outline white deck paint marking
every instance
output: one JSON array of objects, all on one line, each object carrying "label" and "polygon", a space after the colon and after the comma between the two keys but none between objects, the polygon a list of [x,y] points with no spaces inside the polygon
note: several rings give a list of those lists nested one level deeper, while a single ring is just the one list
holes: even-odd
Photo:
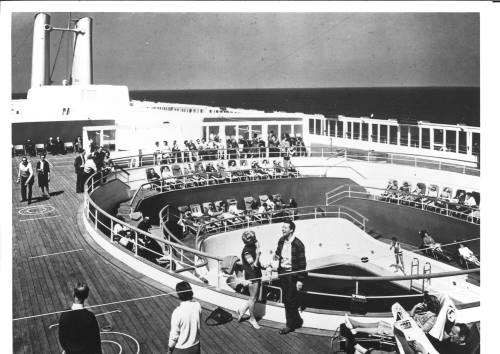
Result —
[{"label": "white deck paint marking", "polygon": [[37,220],[49,218],[58,217],[62,215],[56,215],[54,216],[48,216],[36,218],[31,218],[19,220],[22,221],[26,221]]},{"label": "white deck paint marking", "polygon": [[101,336],[105,334],[113,334],[122,335],[127,337],[133,340],[135,343],[137,347],[137,352],[136,350],[135,354],[139,354],[140,352],[140,346],[138,341],[132,336],[128,334],[121,332],[117,332],[111,331],[109,332],[101,332]]},{"label": "white deck paint marking", "polygon": [[119,351],[118,354],[122,354],[123,353],[123,349],[121,345],[118,342],[109,340],[102,340],[101,343],[112,343],[118,346],[119,347]]},{"label": "white deck paint marking", "polygon": [[39,204],[35,205],[27,207],[26,206],[16,207],[16,209],[23,209],[31,207],[36,207],[47,206],[51,206],[51,204]]},{"label": "white deck paint marking", "polygon": [[73,249],[75,250],[71,250],[59,252],[47,254],[43,255],[35,256],[28,257],[28,259],[32,259],[46,257],[57,255],[70,253],[75,252],[81,251],[84,249]]},{"label": "white deck paint marking", "polygon": [[30,215],[28,216],[37,215],[41,215],[50,213],[56,211],[55,207],[49,204],[45,204],[43,205],[35,205],[31,206],[23,207],[18,210],[18,214],[23,215]]},{"label": "white deck paint marking", "polygon": [[[120,314],[121,310],[112,310],[114,311],[110,311],[98,314],[95,314],[96,318],[98,316],[102,316],[103,315],[119,312]],[[49,330],[50,329],[59,325],[58,323],[54,324],[53,324],[49,326]],[[108,333],[110,332],[106,332],[104,333]]]}]

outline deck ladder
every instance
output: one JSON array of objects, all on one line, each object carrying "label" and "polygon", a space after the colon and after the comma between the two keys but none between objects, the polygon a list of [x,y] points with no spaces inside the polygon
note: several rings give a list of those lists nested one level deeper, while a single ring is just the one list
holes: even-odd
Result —
[{"label": "deck ladder", "polygon": [[[410,270],[412,275],[416,274],[417,276],[419,273],[419,259],[415,257],[415,259],[414,257],[411,264],[411,268]],[[412,287],[413,279],[410,279],[410,282],[409,289],[411,293]],[[413,270],[417,269],[416,270],[416,271]]]},{"label": "deck ladder", "polygon": [[[430,286],[431,280],[430,278],[425,278],[423,279],[422,280],[422,291],[423,293],[426,289],[426,288]],[[431,274],[431,264],[428,262],[424,263],[423,272],[424,275],[429,274]]]}]

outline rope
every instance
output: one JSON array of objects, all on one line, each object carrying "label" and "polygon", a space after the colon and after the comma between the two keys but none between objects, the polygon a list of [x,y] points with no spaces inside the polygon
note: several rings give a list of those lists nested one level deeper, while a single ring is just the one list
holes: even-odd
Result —
[{"label": "rope", "polygon": [[[181,292],[173,291],[171,292],[161,293],[159,294],[117,301],[94,305],[88,306],[84,308],[88,309],[97,308],[113,305],[126,303],[145,300],[180,294]],[[66,312],[75,311],[68,308],[68,310],[64,310],[35,315],[15,318],[14,317],[13,321],[18,321],[27,319],[31,319],[44,317],[52,315],[61,314]],[[313,270],[316,270],[328,267],[332,267],[329,264],[328,266],[324,266],[289,272],[277,275],[278,278],[283,276],[287,276],[299,273],[309,272]],[[208,285],[198,291],[217,289],[217,287],[212,285]],[[261,280],[268,279],[265,277],[259,277],[255,278],[249,279],[247,281]],[[461,242],[468,242],[476,240],[479,240],[479,238],[467,240]],[[446,246],[458,243],[459,242],[455,242],[441,246]],[[235,284],[240,283],[235,281],[226,284]],[[187,290],[182,292],[188,292],[193,290]],[[419,249],[424,251],[425,249]],[[341,264],[337,264],[336,266]]]}]

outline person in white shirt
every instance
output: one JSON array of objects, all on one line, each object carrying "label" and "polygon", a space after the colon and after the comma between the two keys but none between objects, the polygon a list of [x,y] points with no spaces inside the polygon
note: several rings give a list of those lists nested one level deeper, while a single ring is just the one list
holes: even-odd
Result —
[{"label": "person in white shirt", "polygon": [[464,204],[467,206],[472,207],[476,207],[477,205],[475,198],[473,197],[471,193],[466,193],[466,198]]},{"label": "person in white shirt", "polygon": [[461,243],[460,242],[458,252],[461,257],[466,261],[477,265],[478,267],[480,264],[478,259],[470,249]]},{"label": "person in white shirt", "polygon": [[34,183],[34,174],[33,169],[31,164],[28,160],[26,156],[24,156],[19,166],[17,182],[21,184],[21,194],[22,198],[21,202],[28,200],[28,204],[31,204],[32,194],[32,187]]},{"label": "person in white shirt", "polygon": [[200,338],[201,308],[200,304],[193,300],[193,292],[189,282],[183,281],[176,284],[176,291],[181,302],[179,306],[173,311],[171,319],[171,326],[167,354],[176,353],[183,353],[196,354],[201,353]]}]

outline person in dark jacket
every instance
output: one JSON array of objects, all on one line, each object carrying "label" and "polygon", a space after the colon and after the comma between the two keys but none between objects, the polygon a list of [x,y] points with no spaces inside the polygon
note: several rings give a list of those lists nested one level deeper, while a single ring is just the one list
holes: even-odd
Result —
[{"label": "person in dark jacket", "polygon": [[[49,183],[51,175],[50,166],[48,162],[45,158],[45,154],[40,154],[40,160],[36,163],[36,168],[39,186],[42,192],[42,197],[50,199]],[[45,195],[45,188],[47,193]]]},{"label": "person in dark jacket", "polygon": [[59,322],[59,341],[66,354],[102,354],[100,334],[98,323],[94,314],[84,308],[84,303],[89,294],[89,286],[84,282],[78,282],[74,289],[74,302],[71,308],[71,311],[65,312],[61,315]]},{"label": "person in dark jacket", "polygon": [[[278,260],[278,273],[280,276],[280,282],[282,291],[283,301],[286,313],[286,326],[279,331],[280,334],[286,334],[298,328],[302,327],[303,321],[298,312],[300,292],[303,287],[303,282],[307,275],[306,268],[306,263],[305,248],[302,242],[294,235],[295,229],[295,223],[290,220],[284,220],[282,227],[282,232],[283,236],[279,239],[277,248],[275,254],[275,260]],[[292,273],[287,276],[286,273]]]},{"label": "person in dark jacket", "polygon": [[85,152],[84,148],[79,150],[79,155],[75,158],[74,162],[74,166],[76,177],[76,193],[83,193],[84,191],[84,181],[85,183],[84,174],[85,156]]}]

